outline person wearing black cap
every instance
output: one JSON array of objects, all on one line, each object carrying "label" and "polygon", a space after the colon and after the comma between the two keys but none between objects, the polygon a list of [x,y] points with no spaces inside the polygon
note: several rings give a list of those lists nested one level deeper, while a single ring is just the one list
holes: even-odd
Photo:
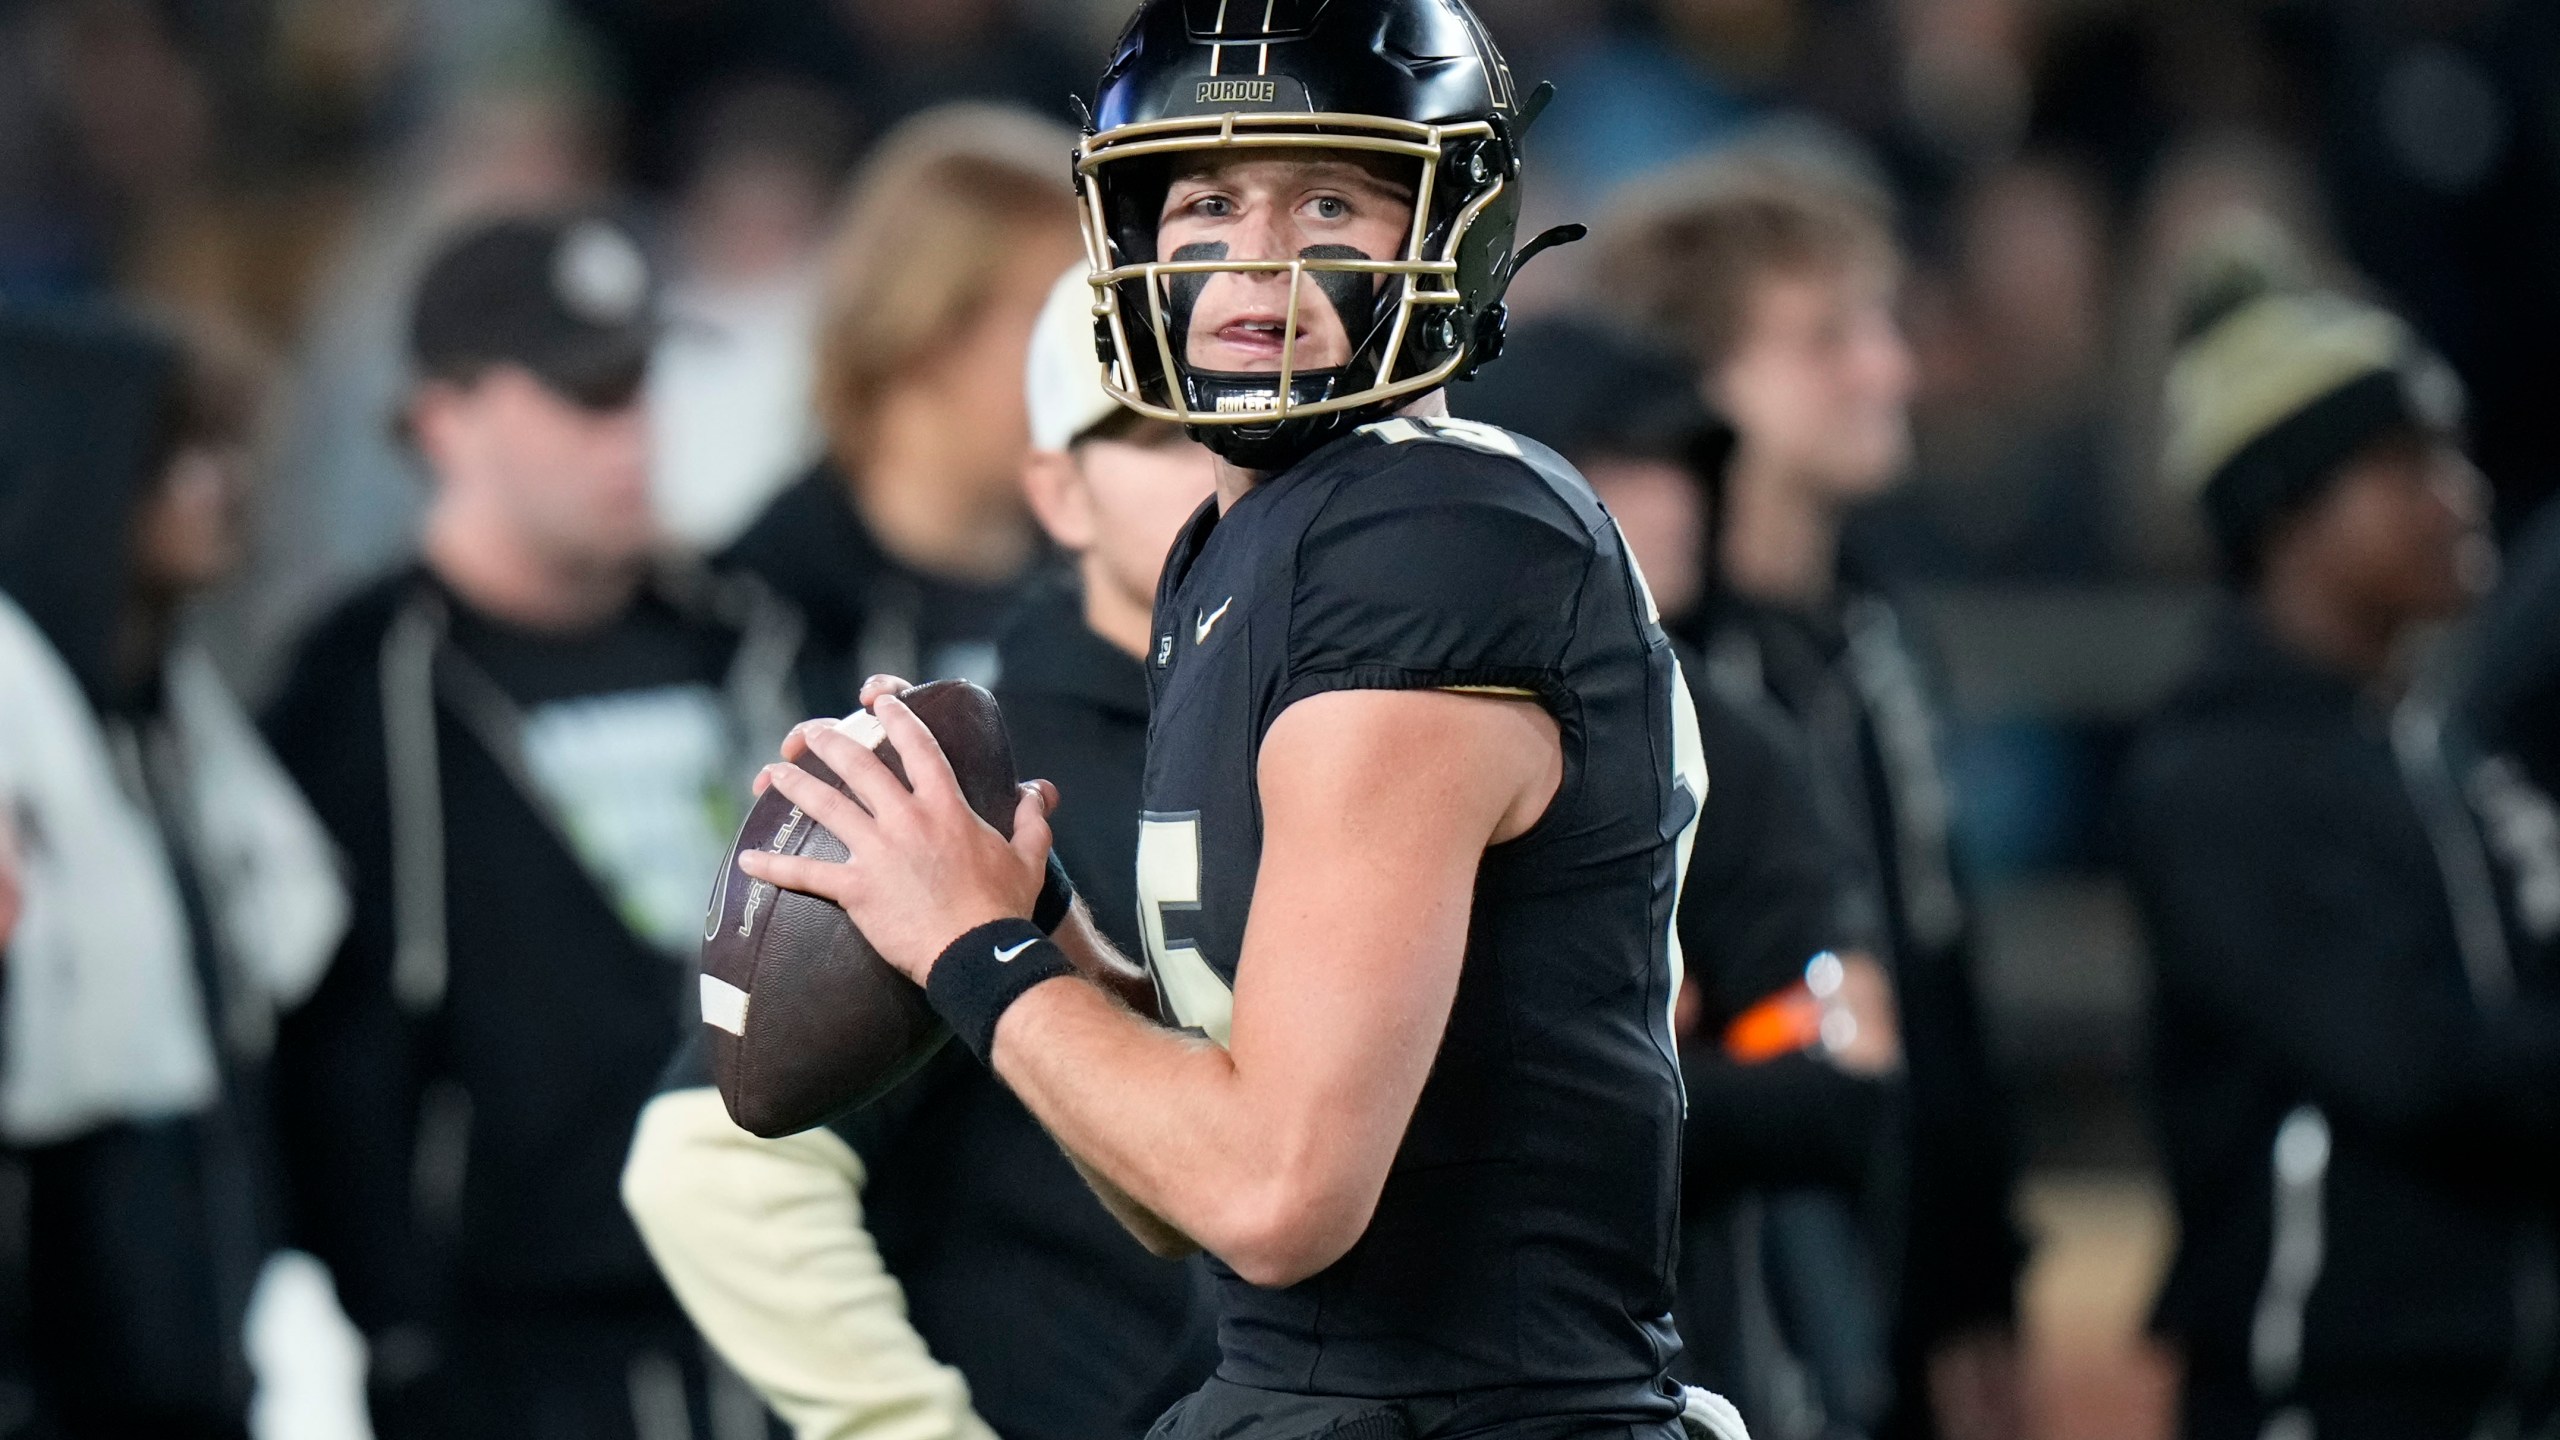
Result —
[{"label": "person wearing black cap", "polygon": [[2126,770],[2125,852],[2156,966],[2152,1023],[2160,1130],[2181,1236],[2152,1324],[2184,1352],[2187,1436],[2399,1440],[2549,1433],[2555,1296],[2551,1201],[2560,1180],[2560,1004],[2552,980],[2506,943],[2480,833],[2462,802],[2427,687],[2409,683],[2412,639],[2466,609],[2484,575],[2481,482],[2458,446],[2459,394],[2448,371],[2395,316],[2341,295],[2291,286],[2239,244],[2203,267],[2167,386],[2167,479],[2197,496],[2222,558],[2230,594],[2196,669],[2144,729]]},{"label": "person wearing black cap", "polygon": [[[1679,928],[1689,983],[1682,1007],[1682,1066],[1690,1100],[1684,1140],[1683,1249],[1678,1315],[1686,1377],[1730,1395],[1763,1439],[1868,1433],[1887,1394],[1882,1301],[1860,1212],[1874,1199],[1901,1058],[1888,977],[1877,961],[1879,902],[1838,817],[1824,815],[1799,737],[1771,705],[1717,692],[1694,653],[1683,653],[1711,779],[1683,893]],[[1670,627],[1678,627],[1705,597],[1713,567],[1714,495],[1732,448],[1732,431],[1703,407],[1687,365],[1599,322],[1564,318],[1523,324],[1507,343],[1503,363],[1452,394],[1460,413],[1547,442],[1581,471],[1620,526]]]},{"label": "person wearing black cap", "polygon": [[572,216],[497,218],[449,240],[418,284],[412,335],[417,380],[401,420],[433,487],[420,561],[347,599],[307,639],[267,725],[346,855],[356,898],[355,925],[313,1002],[285,1028],[279,1051],[279,1120],[299,1242],[331,1265],[345,1307],[370,1339],[374,1424],[383,1436],[666,1435],[703,1422],[704,1356],[616,1200],[621,1153],[679,1026],[705,877],[721,863],[755,754],[799,714],[788,680],[799,631],[785,609],[745,581],[714,581],[656,559],[642,385],[654,327],[650,270],[633,240],[606,219]]}]

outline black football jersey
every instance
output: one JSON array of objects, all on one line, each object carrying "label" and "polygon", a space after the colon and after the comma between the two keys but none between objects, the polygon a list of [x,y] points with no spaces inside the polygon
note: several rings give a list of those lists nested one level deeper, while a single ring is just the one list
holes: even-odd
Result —
[{"label": "black football jersey", "polygon": [[1159,989],[1177,1020],[1223,1044],[1263,839],[1256,778],[1261,736],[1295,700],[1330,690],[1434,688],[1533,695],[1560,722],[1563,781],[1542,820],[1482,859],[1460,981],[1442,1046],[1366,1233],[1340,1261],[1299,1285],[1260,1289],[1220,1266],[1222,1379],[1262,1389],[1356,1397],[1512,1393],[1521,1411],[1655,1420],[1674,1412],[1660,1379],[1679,1346],[1670,1313],[1683,1100],[1670,1017],[1681,966],[1671,918],[1706,777],[1690,700],[1643,583],[1612,522],[1573,467],[1537,443],[1470,421],[1394,419],[1368,426],[1189,524],[1170,557],[1158,595],[1139,872],[1140,922]]}]

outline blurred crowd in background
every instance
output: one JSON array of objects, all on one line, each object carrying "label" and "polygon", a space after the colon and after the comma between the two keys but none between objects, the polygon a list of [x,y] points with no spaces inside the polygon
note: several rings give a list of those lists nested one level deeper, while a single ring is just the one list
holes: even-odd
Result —
[{"label": "blurred crowd in background", "polygon": [[[2553,487],[2550,439],[2526,378],[2559,304],[2543,237],[2553,214],[2550,17],[2537,7],[2486,0],[2182,4],[2167,0],[1491,0],[1483,9],[1522,73],[1554,78],[1563,98],[1541,134],[1539,209],[1585,220],[1620,182],[1763,125],[1829,126],[1865,147],[1893,184],[1916,260],[1908,315],[1921,366],[1922,461],[1907,500],[1877,526],[1898,570],[1919,579],[2094,582],[2193,570],[2195,552],[2143,485],[2144,378],[2165,345],[2164,281],[2201,224],[2236,202],[2265,208],[2394,297],[2473,382],[2479,455],[2513,517]],[[961,96],[1003,98],[1060,117],[1120,20],[1116,4],[993,0],[923,6],[843,0],[763,4],[182,0],[16,4],[1,14],[0,295],[115,292],[223,318],[265,347],[292,377],[269,507],[296,560],[247,610],[253,646],[390,546],[403,500],[342,472],[367,457],[358,401],[387,344],[390,296],[424,236],[476,208],[604,199],[630,208],[674,267],[679,297],[738,340],[673,357],[669,512],[683,533],[715,539],[754,507],[734,494],[789,466],[771,426],[713,397],[792,393],[784,335],[838,183],[869,140],[923,104]],[[749,449],[701,432],[726,413]]]},{"label": "blurred crowd in background", "polygon": [[[1612,241],[1602,217],[1702,156],[1739,143],[1816,151],[1892,196],[1914,444],[1907,483],[1859,510],[1843,542],[1858,572],[1905,595],[1946,670],[1956,845],[1982,900],[1974,961],[1994,1068],[2018,1098],[2030,1346],[2043,1434],[2150,1437],[2161,1387],[2134,1334],[2171,1240],[2142,1102],[2144,955],[2111,807],[2136,721],[2163,697],[2207,628],[2216,558],[2189,496],[2161,484],[2164,394],[2182,285],[2204,244],[2246,218],[2280,227],[2320,282],[2384,299],[2454,366],[2469,392],[2468,441],[2508,534],[2560,489],[2560,412],[2546,400],[2560,337],[2560,7],[2523,0],[1478,0],[1518,76],[1559,86],[1530,151],[1529,228],[1578,219],[1602,232],[1531,267],[1513,295],[1523,318],[1587,310]],[[0,306],[104,299],[174,327],[222,363],[211,434],[249,477],[246,561],[187,621],[252,709],[283,687],[296,644],[327,609],[412,553],[431,494],[396,419],[411,381],[411,291],[429,254],[460,223],[498,213],[594,211],[622,219],[665,281],[646,389],[652,496],[669,544],[707,554],[730,546],[837,444],[842,420],[812,404],[829,334],[849,323],[894,338],[899,319],[829,313],[829,305],[892,306],[845,272],[844,227],[895,227],[898,216],[842,210],[843,189],[894,126],[947,100],[991,100],[1070,124],[1128,7],[1113,0],[0,0]],[[1009,472],[1021,447],[1019,335],[983,368],[1000,400],[956,399],[948,420],[986,453],[934,457],[978,489],[919,510],[913,527],[966,583],[927,598],[908,663],[965,674],[969,659],[915,649],[1039,543]],[[1036,295],[1076,252],[1062,230],[1041,230],[1020,265],[980,277]]]}]

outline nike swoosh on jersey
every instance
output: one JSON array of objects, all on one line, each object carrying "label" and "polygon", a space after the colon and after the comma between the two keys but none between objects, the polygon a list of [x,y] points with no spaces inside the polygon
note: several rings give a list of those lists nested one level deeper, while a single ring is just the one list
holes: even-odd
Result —
[{"label": "nike swoosh on jersey", "polygon": [[1021,942],[1010,948],[999,947],[992,950],[994,958],[1000,964],[1009,963],[1038,943],[1037,938]]},{"label": "nike swoosh on jersey", "polygon": [[1230,596],[1217,610],[1199,618],[1195,627],[1195,646],[1205,644],[1212,631],[1231,607],[1234,597]]}]

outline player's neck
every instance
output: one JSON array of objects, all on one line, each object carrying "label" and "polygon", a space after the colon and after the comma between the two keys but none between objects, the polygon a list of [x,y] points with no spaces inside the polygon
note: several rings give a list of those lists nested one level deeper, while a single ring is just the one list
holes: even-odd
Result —
[{"label": "player's neck", "polygon": [[449,499],[437,505],[428,515],[422,548],[426,563],[438,579],[474,610],[494,620],[533,630],[567,632],[590,629],[610,619],[629,604],[644,574],[645,562],[637,559],[627,564],[583,564],[545,553],[516,530],[480,507]]},{"label": "player's neck", "polygon": [[[1217,492],[1221,515],[1229,509],[1247,493],[1277,472],[1247,470],[1220,456],[1217,462]],[[1398,415],[1419,418],[1445,418],[1449,413],[1445,391],[1434,389],[1396,411]]]},{"label": "player's neck", "polygon": [[1836,588],[1841,517],[1834,506],[1805,485],[1739,458],[1724,489],[1725,516],[1719,556],[1723,584],[1744,597],[1799,608],[1817,608],[1829,602]]}]

